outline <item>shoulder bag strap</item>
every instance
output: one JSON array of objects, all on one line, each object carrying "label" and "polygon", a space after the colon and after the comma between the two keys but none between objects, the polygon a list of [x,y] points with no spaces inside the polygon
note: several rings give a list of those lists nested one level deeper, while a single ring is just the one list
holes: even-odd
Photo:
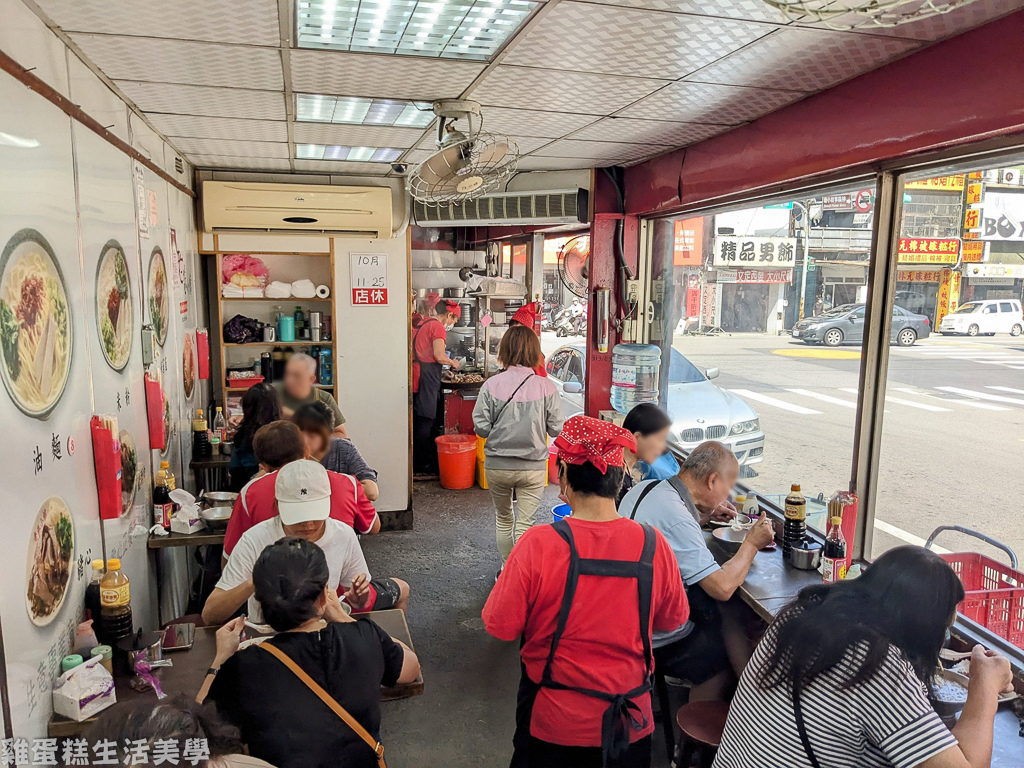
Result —
[{"label": "shoulder bag strap", "polygon": [[532,377],[536,376],[536,373],[531,372],[516,388],[510,397],[502,405],[495,417],[492,423],[492,427],[497,424],[498,421],[505,409],[512,401],[518,392]]},{"label": "shoulder bag strap", "polygon": [[813,768],[822,768],[814,753],[810,742],[803,715],[800,699],[800,690],[795,684],[792,689],[793,704],[797,730],[805,752]]},{"label": "shoulder bag strap", "polygon": [[269,642],[264,642],[257,646],[270,653],[279,660],[345,722],[374,752],[376,756],[378,768],[386,768],[384,757],[384,747],[343,707],[332,697],[284,652]]},{"label": "shoulder bag strap", "polygon": [[661,481],[654,481],[650,483],[639,493],[638,498],[630,514],[629,519],[634,520],[639,507],[646,497]]}]

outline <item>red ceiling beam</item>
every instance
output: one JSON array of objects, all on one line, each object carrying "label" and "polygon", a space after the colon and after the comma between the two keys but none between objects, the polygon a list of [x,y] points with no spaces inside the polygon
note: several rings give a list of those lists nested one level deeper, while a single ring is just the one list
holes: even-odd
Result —
[{"label": "red ceiling beam", "polygon": [[1002,136],[1024,134],[1024,55],[1024,10],[945,41],[786,107],[727,133],[657,157],[626,170],[626,211],[638,215],[671,211],[735,197],[740,194],[843,172],[868,171],[887,161]]}]

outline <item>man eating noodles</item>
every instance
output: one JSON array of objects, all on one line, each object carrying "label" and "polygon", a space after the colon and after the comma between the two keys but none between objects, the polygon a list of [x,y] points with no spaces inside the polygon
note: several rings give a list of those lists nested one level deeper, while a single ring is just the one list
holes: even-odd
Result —
[{"label": "man eating noodles", "polygon": [[370,604],[370,578],[365,560],[355,533],[351,527],[331,518],[331,487],[326,471],[318,462],[301,460],[284,465],[277,473],[276,497],[279,514],[248,529],[235,546],[219,581],[207,600],[202,615],[206,625],[219,625],[231,618],[245,602],[249,602],[249,615],[255,622],[263,623],[261,608],[255,599],[252,573],[254,565],[265,548],[287,537],[298,537],[317,544],[325,553],[330,573],[329,586],[344,593],[344,598],[354,610],[365,610]]}]

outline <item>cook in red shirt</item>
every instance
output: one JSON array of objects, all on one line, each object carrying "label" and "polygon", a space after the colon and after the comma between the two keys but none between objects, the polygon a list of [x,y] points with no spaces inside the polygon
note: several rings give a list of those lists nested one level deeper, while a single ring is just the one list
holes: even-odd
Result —
[{"label": "cook in red shirt", "polygon": [[[518,309],[509,322],[509,326],[520,324],[525,326],[536,332],[536,320],[537,306],[536,302],[531,302]],[[548,373],[543,358],[540,363],[533,371],[539,376],[547,377]]]},{"label": "cook in red shirt", "polygon": [[[623,448],[635,446],[633,435],[611,424],[581,415],[568,420],[555,443],[559,450],[561,488],[573,511],[571,517],[552,525],[534,526],[516,544],[483,609],[486,631],[501,640],[522,640],[521,657],[524,669],[520,687],[512,768],[554,764],[568,766],[603,765],[607,768],[649,767],[652,724],[650,678],[654,666],[649,642],[652,630],[668,631],[688,618],[689,609],[675,556],[660,532],[618,515],[614,506],[623,471]],[[569,565],[574,558],[585,573],[572,582]],[[573,595],[563,614],[563,597]]]},{"label": "cook in red shirt", "polygon": [[[247,530],[255,525],[278,515],[275,489],[278,469],[290,462],[308,458],[306,444],[301,432],[293,422],[281,420],[266,425],[257,431],[253,440],[253,449],[263,473],[245,485],[235,502],[223,544],[225,558],[229,557],[236,543]],[[353,476],[327,471],[331,487],[331,517],[350,526],[359,534],[376,534],[380,529],[380,520],[372,503],[367,499],[360,483]],[[401,579],[383,578],[370,581],[370,599],[365,610],[381,610],[387,608],[405,608],[408,602],[409,585]]]}]

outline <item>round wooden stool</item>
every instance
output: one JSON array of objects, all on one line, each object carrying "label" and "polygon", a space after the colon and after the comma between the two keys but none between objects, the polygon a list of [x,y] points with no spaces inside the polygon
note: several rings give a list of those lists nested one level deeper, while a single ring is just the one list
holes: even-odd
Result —
[{"label": "round wooden stool", "polygon": [[677,713],[676,720],[682,732],[682,738],[676,753],[675,768],[690,768],[697,759],[696,765],[700,768],[710,768],[713,761],[723,733],[729,708],[727,703],[718,701],[700,701],[684,704]]}]

